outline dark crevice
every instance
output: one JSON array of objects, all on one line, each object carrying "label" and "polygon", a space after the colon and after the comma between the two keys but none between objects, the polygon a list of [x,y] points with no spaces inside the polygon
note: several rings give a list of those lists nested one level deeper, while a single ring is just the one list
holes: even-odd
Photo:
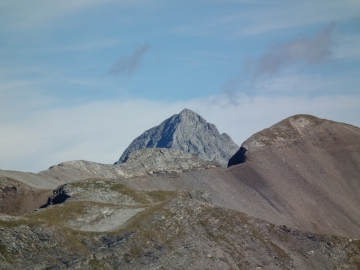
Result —
[{"label": "dark crevice", "polygon": [[53,205],[60,204],[64,202],[69,198],[72,197],[62,192],[58,194],[55,194],[49,197],[47,203],[41,206],[40,208],[45,208],[51,205]]},{"label": "dark crevice", "polygon": [[247,152],[247,149],[243,147],[239,147],[241,148],[230,158],[228,163],[228,167],[239,164],[244,163],[245,163],[246,159],[245,153]]}]

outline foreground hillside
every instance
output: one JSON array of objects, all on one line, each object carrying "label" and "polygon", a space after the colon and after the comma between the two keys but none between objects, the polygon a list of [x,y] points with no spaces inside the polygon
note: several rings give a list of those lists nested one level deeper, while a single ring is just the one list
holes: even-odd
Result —
[{"label": "foreground hillside", "polygon": [[335,267],[343,269],[356,269],[360,261],[360,241],[347,238],[307,233],[284,226],[278,226],[249,216],[245,214],[212,205],[210,195],[196,189],[190,192],[168,191],[141,191],[132,189],[118,183],[95,179],[90,179],[65,185],[58,190],[49,202],[56,202],[56,198],[64,197],[68,198],[60,204],[49,206],[34,213],[21,217],[0,216],[0,269],[180,269],[334,269]]}]

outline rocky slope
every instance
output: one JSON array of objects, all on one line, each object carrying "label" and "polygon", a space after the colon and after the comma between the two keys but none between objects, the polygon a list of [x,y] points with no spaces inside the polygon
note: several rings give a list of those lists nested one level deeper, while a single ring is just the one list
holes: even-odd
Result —
[{"label": "rocky slope", "polygon": [[209,168],[213,168],[220,165],[214,162],[204,160],[195,155],[175,149],[156,148],[145,148],[131,153],[125,163],[117,165],[102,164],[86,161],[73,161],[61,163],[57,166],[53,166],[48,170],[40,172],[39,174],[49,177],[58,178],[65,182],[69,182],[94,177],[108,179],[127,178],[149,174],[173,171],[181,172]]},{"label": "rocky slope", "polygon": [[194,112],[188,109],[184,109],[183,111],[167,119],[158,126],[146,131],[134,140],[133,141],[124,152],[117,163],[123,163],[131,152],[144,148],[166,148],[177,149],[197,155],[203,159],[208,160],[218,161],[222,166],[226,167],[229,159],[239,148],[226,133],[220,134],[215,125],[206,122],[206,120]]},{"label": "rocky slope", "polygon": [[64,192],[68,194],[68,199],[61,203],[22,217],[13,217],[0,215],[0,269],[181,269],[340,269],[356,269],[360,262],[360,241],[347,238],[314,234],[292,229],[285,226],[277,226],[241,213],[213,205],[208,194],[198,190],[188,192],[144,191],[135,190],[113,182],[94,179],[69,184],[59,189],[58,196]]},{"label": "rocky slope", "polygon": [[193,154],[188,153],[175,149],[145,148],[131,153],[125,163],[117,165],[103,164],[88,161],[80,160],[64,162],[53,166],[48,169],[37,174],[12,171],[8,171],[0,170],[0,177],[4,177],[11,178],[32,187],[39,188],[50,188],[54,189],[65,183],[81,180],[88,178],[100,178],[107,179],[130,178],[147,174],[171,172],[178,172],[198,170],[218,167],[220,165],[213,161],[206,161]]}]

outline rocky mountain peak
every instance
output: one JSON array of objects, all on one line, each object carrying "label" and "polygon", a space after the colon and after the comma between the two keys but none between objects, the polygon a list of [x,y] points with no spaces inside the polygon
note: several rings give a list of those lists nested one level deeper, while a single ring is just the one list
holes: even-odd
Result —
[{"label": "rocky mountain peak", "polygon": [[358,147],[355,142],[357,142],[360,135],[360,129],[356,127],[347,124],[319,118],[311,115],[299,114],[287,118],[261,131],[254,134],[245,141],[241,146],[239,150],[229,161],[228,166],[230,166],[245,162],[249,153],[256,153],[272,151],[279,151],[287,148],[287,153],[296,149],[310,147],[314,151],[330,151],[335,152],[339,149],[348,148],[353,150]]},{"label": "rocky mountain peak", "polygon": [[[177,116],[179,119],[179,120],[184,122],[191,121],[196,121],[205,124],[207,123],[205,119],[204,118],[193,111],[189,109],[186,108],[182,110]],[[176,116],[175,114],[174,116]]]},{"label": "rocky mountain peak", "polygon": [[124,162],[126,158],[131,152],[144,148],[165,148],[176,149],[194,154],[205,160],[218,161],[222,166],[226,166],[229,159],[239,148],[226,133],[220,134],[215,125],[207,122],[205,119],[193,111],[188,109],[184,109],[178,114],[176,114],[162,122],[161,124],[146,131],[133,141],[124,152],[116,164],[120,164]]},{"label": "rocky mountain peak", "polygon": [[193,111],[189,109],[185,108],[179,113],[179,116],[190,117],[190,116],[195,117],[201,117],[199,118],[203,119],[202,117]]},{"label": "rocky mountain peak", "polygon": [[290,144],[296,140],[304,136],[308,135],[313,136],[317,126],[321,125],[326,122],[331,122],[331,121],[318,118],[314,116],[310,115],[302,114],[298,114],[285,119],[268,128],[261,131],[253,135],[242,144],[242,147],[246,149],[247,151],[252,152],[259,148],[264,146],[277,145],[281,145],[285,143]]}]

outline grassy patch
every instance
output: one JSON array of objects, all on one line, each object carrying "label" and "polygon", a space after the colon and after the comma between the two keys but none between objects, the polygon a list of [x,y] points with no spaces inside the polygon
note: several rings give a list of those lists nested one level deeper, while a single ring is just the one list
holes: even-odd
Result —
[{"label": "grassy patch", "polygon": [[86,189],[86,190],[95,188],[97,189],[101,189],[105,187],[106,186],[106,182],[110,182],[99,178],[90,178],[92,179],[87,179],[69,183],[66,185],[76,188],[81,188]]},{"label": "grassy patch", "polygon": [[275,252],[281,260],[291,260],[291,256],[285,251],[277,245],[271,241],[269,241],[270,247],[271,245],[272,250],[276,251]]},{"label": "grassy patch", "polygon": [[53,206],[32,214],[26,216],[29,220],[38,221],[44,221],[48,223],[53,225],[57,225],[65,222],[69,220],[74,219],[80,215],[87,213],[87,206],[91,205],[95,205],[98,203],[84,202],[74,202],[72,203],[66,204]]},{"label": "grassy patch", "polygon": [[156,203],[164,201],[168,199],[177,192],[175,191],[160,191],[162,190],[147,191],[134,189],[123,184],[105,180],[99,179],[85,179],[87,180],[78,181],[67,185],[71,188],[79,188],[83,189],[87,191],[96,192],[96,190],[101,191],[109,191],[116,192],[124,196],[127,196],[131,198],[136,202],[140,204],[149,204],[154,202]]},{"label": "grassy patch", "polygon": [[113,191],[117,192],[130,197],[135,201],[141,204],[149,204],[150,202],[148,198],[144,192],[139,190],[136,190],[122,184],[118,183],[115,183],[110,186],[110,190]]},{"label": "grassy patch", "polygon": [[171,198],[175,197],[178,193],[177,191],[169,191],[155,190],[153,191],[147,191],[146,193],[152,200],[152,201],[156,203],[166,201],[170,199]]},{"label": "grassy patch", "polygon": [[33,219],[21,218],[19,219],[14,219],[4,220],[0,220],[0,227],[7,228],[12,228],[24,225],[31,226],[39,226],[43,224],[46,224],[46,222],[38,220]]},{"label": "grassy patch", "polygon": [[171,213],[168,209],[164,207],[174,193],[172,192],[148,192],[148,195],[153,199],[162,200],[166,198],[168,199],[159,203],[158,203],[139,213],[134,217],[125,223],[125,227],[113,232],[109,232],[109,234],[116,234],[125,233],[131,231],[136,231],[132,240],[128,246],[129,250],[124,256],[125,261],[130,261],[146,254],[150,250],[162,249],[166,247],[171,249],[172,247],[173,240],[175,236],[170,233],[172,225],[177,225],[173,222],[167,223],[175,214]]},{"label": "grassy patch", "polygon": [[0,245],[0,254],[5,258],[7,262],[13,264],[14,262],[13,260],[7,251],[5,246],[1,244]]},{"label": "grassy patch", "polygon": [[350,255],[349,253],[350,261],[352,261],[356,267],[357,270],[360,270],[360,240],[353,240],[351,243],[351,244],[353,247],[353,251]]},{"label": "grassy patch", "polygon": [[95,258],[91,258],[93,259],[89,260],[89,263],[88,263],[91,268],[99,270],[105,270],[110,268],[106,266],[100,261]]}]

